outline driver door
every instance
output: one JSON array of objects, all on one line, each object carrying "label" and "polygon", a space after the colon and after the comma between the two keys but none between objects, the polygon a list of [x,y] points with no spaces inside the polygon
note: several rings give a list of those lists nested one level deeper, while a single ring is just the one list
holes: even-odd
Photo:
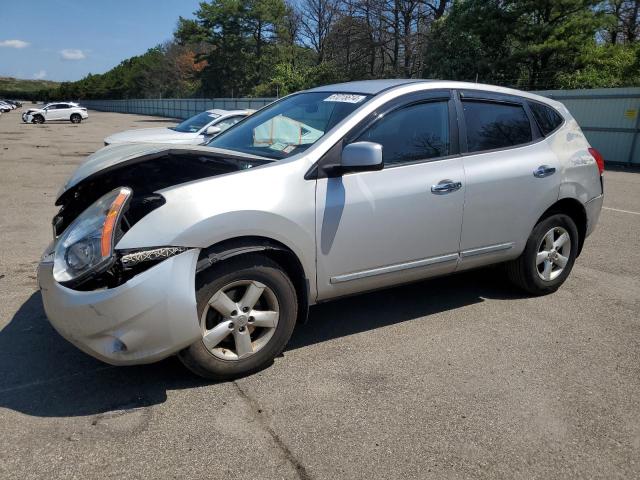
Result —
[{"label": "driver door", "polygon": [[[384,166],[382,170],[347,174],[333,178],[317,179],[316,200],[317,278],[319,300],[379,288],[454,271],[457,267],[464,198],[464,172],[461,158],[457,154],[457,127],[450,109],[454,108],[447,91],[445,96],[405,104],[382,116],[351,141],[367,141],[382,144]],[[445,184],[452,184],[450,191],[439,188]]]},{"label": "driver door", "polygon": [[57,108],[57,104],[53,104],[51,105],[50,105],[44,109],[44,114],[45,118],[47,121],[52,120],[54,120],[55,114]]}]

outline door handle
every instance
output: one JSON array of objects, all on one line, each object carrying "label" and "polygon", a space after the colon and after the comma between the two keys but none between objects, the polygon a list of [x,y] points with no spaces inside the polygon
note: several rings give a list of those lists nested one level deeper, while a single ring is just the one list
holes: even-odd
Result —
[{"label": "door handle", "polygon": [[540,165],[535,171],[534,169],[533,175],[538,178],[542,178],[547,177],[554,174],[556,172],[556,168],[547,166],[548,165]]},{"label": "door handle", "polygon": [[435,185],[431,185],[431,192],[435,194],[444,194],[453,192],[459,190],[462,186],[462,182],[454,182],[450,180],[444,180]]}]

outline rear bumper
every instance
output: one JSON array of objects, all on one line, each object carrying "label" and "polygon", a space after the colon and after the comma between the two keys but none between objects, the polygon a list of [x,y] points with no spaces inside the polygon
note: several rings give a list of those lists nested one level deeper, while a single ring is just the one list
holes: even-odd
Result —
[{"label": "rear bumper", "polygon": [[594,231],[599,218],[603,203],[604,195],[600,195],[590,200],[584,205],[586,213],[587,219],[587,223],[586,236],[588,236]]},{"label": "rear bumper", "polygon": [[141,273],[117,288],[93,291],[80,291],[68,289],[54,280],[52,263],[40,263],[38,270],[38,278],[46,314],[51,324],[64,338],[89,355],[112,365],[129,365],[155,362],[175,353],[197,340],[201,335],[196,309],[195,288],[195,270],[199,249],[192,249],[170,258]]}]

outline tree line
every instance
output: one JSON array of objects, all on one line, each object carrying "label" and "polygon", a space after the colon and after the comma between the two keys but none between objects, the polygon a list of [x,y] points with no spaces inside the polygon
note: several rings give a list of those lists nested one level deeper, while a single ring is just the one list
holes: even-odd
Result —
[{"label": "tree line", "polygon": [[483,82],[525,89],[586,88],[640,85],[640,0],[298,0],[295,4],[282,0],[211,0],[201,3],[193,19],[179,18],[173,39],[125,61],[108,72],[61,84],[50,96],[82,99],[277,96],[321,84],[374,78],[434,78]]}]

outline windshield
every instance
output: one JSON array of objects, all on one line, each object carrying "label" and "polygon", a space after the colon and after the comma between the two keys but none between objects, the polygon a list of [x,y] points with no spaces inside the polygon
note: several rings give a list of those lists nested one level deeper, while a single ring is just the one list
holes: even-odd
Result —
[{"label": "windshield", "polygon": [[214,120],[220,116],[213,113],[206,112],[202,112],[186,120],[174,127],[171,127],[171,129],[178,132],[187,133],[195,133],[200,131],[204,127],[210,123]]},{"label": "windshield", "polygon": [[299,153],[307,149],[323,136],[329,130],[368,100],[371,96],[351,93],[327,92],[309,92],[290,96],[250,116],[242,122],[211,140],[207,145],[261,156],[274,159],[282,159]]}]

